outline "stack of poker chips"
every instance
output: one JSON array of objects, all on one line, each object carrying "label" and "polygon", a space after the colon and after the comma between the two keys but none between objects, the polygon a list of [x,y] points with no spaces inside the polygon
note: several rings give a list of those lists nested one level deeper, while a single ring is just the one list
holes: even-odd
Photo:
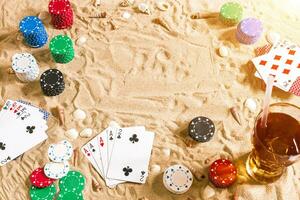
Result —
[{"label": "stack of poker chips", "polygon": [[38,48],[43,46],[47,43],[48,37],[46,30],[42,22],[38,17],[32,16],[26,16],[28,17],[24,17],[19,24],[19,29],[20,31],[23,35],[26,43],[31,47]]},{"label": "stack of poker chips", "polygon": [[64,91],[65,85],[63,75],[59,70],[55,69],[49,69],[42,74],[40,80],[40,85],[43,92],[46,96],[56,96],[60,94]]},{"label": "stack of poker chips", "polygon": [[69,0],[51,0],[48,7],[50,15],[51,15],[51,21],[53,26],[58,29],[63,29],[71,27],[73,24],[73,11],[70,3]]},{"label": "stack of poker chips", "polygon": [[56,63],[67,63],[73,60],[75,54],[74,52],[73,43],[71,39],[71,38],[66,35],[56,35],[51,41],[49,46],[51,54]]},{"label": "stack of poker chips", "polygon": [[256,42],[260,37],[261,36],[263,31],[263,27],[261,21],[257,19],[253,18],[249,18],[242,20],[239,24],[237,28],[236,37],[239,42],[245,44],[252,44]]},{"label": "stack of poker chips", "polygon": [[37,79],[39,75],[39,68],[35,58],[34,57],[34,56],[28,53],[18,53],[12,56],[12,68],[14,71],[19,80],[23,82],[29,82],[33,81]]},{"label": "stack of poker chips", "polygon": [[238,23],[239,23],[242,18],[243,14],[243,8],[239,3],[231,2],[227,2],[229,3],[225,3],[221,8],[219,17],[222,22],[227,25],[234,25]]}]

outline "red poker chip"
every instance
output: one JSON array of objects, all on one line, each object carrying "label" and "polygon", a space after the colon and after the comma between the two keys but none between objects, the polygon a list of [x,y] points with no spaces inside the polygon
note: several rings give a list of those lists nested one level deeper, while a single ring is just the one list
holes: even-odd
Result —
[{"label": "red poker chip", "polygon": [[58,29],[70,28],[73,24],[73,11],[70,2],[67,0],[51,0],[48,7],[49,8],[49,12],[51,15],[51,22],[54,27]]},{"label": "red poker chip", "polygon": [[30,182],[31,182],[33,186],[35,186],[39,188],[42,188],[50,186],[55,180],[55,179],[48,178],[44,173],[44,169],[42,168],[38,168],[36,169],[31,173],[30,178]]},{"label": "red poker chip", "polygon": [[218,159],[212,163],[209,169],[209,180],[217,187],[223,188],[227,187],[231,185],[236,181],[237,175],[237,170],[233,163],[229,160],[225,159]]},{"label": "red poker chip", "polygon": [[58,15],[64,13],[69,10],[72,9],[71,6],[71,4],[69,0],[51,0],[49,3],[48,7],[50,15],[51,14],[56,14]]}]

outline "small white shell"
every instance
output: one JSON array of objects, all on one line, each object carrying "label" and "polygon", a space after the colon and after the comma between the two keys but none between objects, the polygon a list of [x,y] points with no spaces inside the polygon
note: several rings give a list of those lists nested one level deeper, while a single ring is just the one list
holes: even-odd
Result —
[{"label": "small white shell", "polygon": [[245,102],[246,109],[247,107],[251,112],[255,112],[257,109],[257,105],[256,101],[252,98],[248,98]]},{"label": "small white shell", "polygon": [[80,132],[80,136],[86,138],[88,138],[92,136],[93,132],[94,131],[90,128],[86,128],[84,129]]},{"label": "small white shell", "polygon": [[83,110],[79,109],[78,109],[74,111],[73,116],[76,121],[84,120],[86,118],[86,114]]},{"label": "small white shell", "polygon": [[127,20],[128,19],[132,16],[131,15],[129,12],[125,11],[122,15],[122,18]]},{"label": "small white shell", "polygon": [[95,0],[94,6],[95,5],[96,6],[100,6],[101,4],[101,0]]},{"label": "small white shell", "polygon": [[138,6],[139,11],[146,14],[150,14],[150,9],[148,4],[144,3],[140,3]]},{"label": "small white shell", "polygon": [[277,44],[275,43],[279,42],[280,38],[280,34],[276,32],[271,31],[269,32],[268,32],[266,37],[268,42],[271,44]]},{"label": "small white shell", "polygon": [[170,155],[171,150],[168,148],[163,148],[163,150],[162,150],[164,155],[167,157],[171,156]]},{"label": "small white shell", "polygon": [[162,0],[158,0],[156,3],[156,6],[159,10],[164,11],[168,10],[170,6],[166,1]]},{"label": "small white shell", "polygon": [[77,39],[76,44],[79,46],[81,46],[86,43],[87,39],[85,36],[81,36]]},{"label": "small white shell", "polygon": [[50,22],[50,17],[51,19],[49,12],[45,11],[43,11],[38,14],[38,18],[41,19],[44,23],[46,23],[44,22],[49,20]]},{"label": "small white shell", "polygon": [[213,188],[209,185],[207,185],[203,191],[202,195],[203,199],[208,199],[214,196],[215,194],[215,192]]},{"label": "small white shell", "polygon": [[113,121],[112,120],[109,124],[110,127],[117,128],[121,126],[117,123],[118,122]]},{"label": "small white shell", "polygon": [[227,47],[225,46],[221,46],[219,49],[219,53],[221,57],[227,57],[229,55],[229,51]]},{"label": "small white shell", "polygon": [[151,170],[152,173],[159,173],[161,169],[162,168],[158,165],[154,164],[155,165],[152,165],[150,170]]},{"label": "small white shell", "polygon": [[70,129],[69,130],[65,132],[65,135],[69,138],[75,140],[78,136],[79,135],[78,131],[74,128]]}]

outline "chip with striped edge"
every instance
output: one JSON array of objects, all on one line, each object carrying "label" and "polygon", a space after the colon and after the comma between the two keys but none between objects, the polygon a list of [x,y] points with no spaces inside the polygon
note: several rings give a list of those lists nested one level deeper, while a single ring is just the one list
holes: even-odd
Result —
[{"label": "chip with striped edge", "polygon": [[42,188],[50,186],[55,180],[55,179],[48,178],[44,173],[44,169],[42,168],[38,168],[34,170],[31,174],[29,178],[30,178],[30,181],[32,185],[38,187],[38,188]]},{"label": "chip with striped edge", "polygon": [[30,192],[29,190],[31,200],[53,200],[55,195],[57,191],[55,185],[53,184],[49,186],[44,188],[40,188],[33,186],[30,187]]},{"label": "chip with striped edge", "polygon": [[67,175],[61,179],[59,181],[59,187],[61,191],[68,192],[72,192],[79,193],[83,191],[85,186],[85,182],[86,182],[85,178],[82,173],[81,173],[78,171],[69,171]]}]

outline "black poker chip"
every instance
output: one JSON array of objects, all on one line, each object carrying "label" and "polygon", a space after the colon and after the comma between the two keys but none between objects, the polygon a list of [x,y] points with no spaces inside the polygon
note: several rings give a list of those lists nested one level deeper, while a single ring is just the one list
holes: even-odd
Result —
[{"label": "black poker chip", "polygon": [[41,88],[43,92],[46,96],[55,96],[60,94],[64,91],[65,87],[65,85],[63,75],[59,70],[55,69],[50,69],[46,71],[41,75],[40,82]]},{"label": "black poker chip", "polygon": [[201,116],[194,118],[190,123],[188,129],[188,133],[190,137],[196,141],[201,142],[208,142],[213,136],[215,132],[215,126],[213,122],[213,121],[206,117]]}]

